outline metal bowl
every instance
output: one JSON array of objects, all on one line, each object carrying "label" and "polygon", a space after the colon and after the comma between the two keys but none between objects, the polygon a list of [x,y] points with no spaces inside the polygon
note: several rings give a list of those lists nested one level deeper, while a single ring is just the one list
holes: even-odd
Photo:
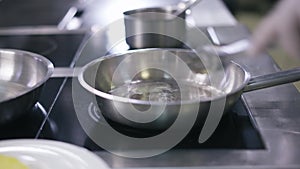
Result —
[{"label": "metal bowl", "polygon": [[7,123],[23,115],[29,111],[34,105],[37,101],[41,91],[41,88],[45,82],[49,79],[52,74],[54,69],[53,64],[49,60],[42,56],[37,54],[25,51],[20,50],[8,49],[0,49],[0,124]]}]

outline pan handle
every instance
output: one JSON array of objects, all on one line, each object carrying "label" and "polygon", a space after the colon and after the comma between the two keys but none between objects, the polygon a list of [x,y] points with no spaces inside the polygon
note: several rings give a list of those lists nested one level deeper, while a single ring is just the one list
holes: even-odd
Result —
[{"label": "pan handle", "polygon": [[250,80],[244,89],[244,92],[247,92],[260,89],[266,88],[283,84],[294,82],[300,80],[300,66],[299,68],[289,69],[291,70],[282,71],[265,75],[254,77],[250,79]]},{"label": "pan handle", "polygon": [[81,67],[70,68],[66,67],[55,67],[52,76],[51,74],[51,78],[57,78],[72,77],[78,77],[78,75],[81,69]]}]

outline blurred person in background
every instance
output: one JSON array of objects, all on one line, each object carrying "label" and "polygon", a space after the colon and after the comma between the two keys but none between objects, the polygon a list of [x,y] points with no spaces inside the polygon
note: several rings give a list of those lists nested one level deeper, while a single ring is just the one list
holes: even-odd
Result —
[{"label": "blurred person in background", "polygon": [[278,44],[286,51],[289,56],[300,59],[300,4],[300,0],[280,0],[275,6],[269,13],[262,21],[259,25],[254,31],[252,39],[252,45],[249,51],[251,55],[257,55],[265,50],[272,44]]}]

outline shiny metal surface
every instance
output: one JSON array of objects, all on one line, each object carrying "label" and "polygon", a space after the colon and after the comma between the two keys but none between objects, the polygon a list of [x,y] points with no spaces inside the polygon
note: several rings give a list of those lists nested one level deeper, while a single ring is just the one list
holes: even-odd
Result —
[{"label": "shiny metal surface", "polygon": [[39,96],[40,91],[42,86],[50,77],[53,71],[53,64],[47,59],[40,55],[29,52],[19,50],[7,49],[1,49],[0,52],[0,123],[5,123],[16,118],[20,116],[32,107],[36,102]]},{"label": "shiny metal surface", "polygon": [[[233,62],[229,62],[223,65],[224,66],[224,75],[217,86],[213,86],[211,80],[212,76],[205,67],[204,64],[193,51],[181,49],[147,49],[145,50],[133,50],[120,54],[110,55],[94,61],[83,68],[83,72],[79,74],[79,81],[83,87],[93,94],[97,95],[100,107],[105,116],[116,122],[139,128],[156,129],[167,129],[174,121],[177,118],[179,110],[183,107],[183,114],[189,116],[193,107],[199,106],[198,114],[202,116],[198,121],[202,121],[207,116],[211,103],[220,99],[226,98],[225,112],[232,107],[239,98],[243,91],[250,91],[296,81],[300,79],[300,68],[283,72],[274,73],[267,76],[261,76],[250,79],[250,74],[241,67]],[[205,92],[212,92],[207,95],[195,95],[203,92],[186,89],[181,85],[182,94],[179,93],[177,100],[166,98],[161,93],[156,96],[152,90],[152,98],[159,97],[163,100],[151,100],[151,98],[138,99],[137,96],[146,98],[145,94],[140,94],[141,91],[150,90],[150,88],[140,88],[138,94],[133,94],[135,97],[127,96],[128,91],[135,90],[134,86],[138,85],[143,86],[151,82],[152,86],[160,82],[161,84],[170,85],[179,83],[188,84],[188,86],[199,84],[198,88],[204,90],[207,86],[212,87]],[[153,107],[146,113],[155,115],[165,103],[166,107],[160,117],[150,123],[136,123],[125,118],[131,116],[132,110],[126,107],[134,106],[140,110],[147,110],[151,106]],[[176,76],[175,80],[171,78],[165,70],[150,69],[154,65],[163,65],[164,68],[173,67],[174,72],[170,76]],[[180,61],[170,58],[174,58],[179,57],[190,68],[191,72],[184,72]],[[119,92],[111,92],[111,91],[120,90],[118,91],[126,94],[122,95],[115,95]],[[140,68],[141,72],[135,72],[137,67]],[[215,88],[219,91],[218,94],[213,92]],[[212,73],[217,73],[223,69],[219,69]],[[125,87],[130,85],[132,89]],[[135,74],[134,78],[130,74]],[[163,90],[168,90],[165,86]],[[174,97],[175,90],[172,92]],[[248,84],[249,78],[251,82]],[[135,84],[128,84],[133,82]]]},{"label": "shiny metal surface", "polygon": [[77,77],[80,71],[81,71],[81,66],[80,68],[78,67],[73,68],[61,67],[55,67],[54,71],[53,69],[53,75],[52,73],[51,78],[55,78],[70,77]]},{"label": "shiny metal surface", "polygon": [[[170,77],[166,72],[149,69],[152,65],[161,65],[173,67],[174,71],[172,75],[181,80],[173,83],[185,83],[190,85],[199,84],[203,86],[212,86],[209,78],[211,77],[200,60],[197,55],[190,50],[178,49],[145,49],[143,50],[134,50],[120,54],[107,56],[96,60],[85,66],[79,76],[79,81],[84,88],[96,95],[104,115],[114,121],[131,126],[141,128],[155,129],[162,130],[168,128],[173,123],[177,116],[181,107],[183,111],[182,114],[189,116],[192,112],[192,108],[199,106],[199,122],[206,118],[211,102],[221,99],[226,98],[226,103],[225,110],[229,109],[239,97],[244,87],[247,83],[249,79],[249,74],[236,64],[231,64],[225,65],[225,77],[217,87],[222,93],[214,96],[201,98],[200,96],[194,97],[190,97],[186,100],[178,100],[166,102],[147,100],[140,100],[112,95],[109,91],[113,88],[117,88],[132,81],[130,74],[136,71],[136,67],[140,67],[144,70],[136,74],[133,81],[148,82],[166,82],[170,85]],[[150,123],[138,123],[124,118],[124,114],[130,116],[131,110],[126,108],[132,105],[142,110],[147,110],[150,105],[154,107],[146,113],[154,116],[163,104],[167,105],[160,117]],[[183,73],[183,69],[180,61],[172,59],[178,57],[186,63],[191,70],[188,74]],[[120,64],[126,59],[126,64],[120,68]],[[122,112],[122,116],[119,112],[115,107],[119,107]],[[142,76],[146,73],[148,76]],[[192,94],[196,93],[188,93],[187,95]],[[113,80],[117,78],[117,82]]]},{"label": "shiny metal surface", "polygon": [[288,83],[295,82],[299,80],[300,80],[300,68],[294,68],[294,69],[278,72],[261,76],[251,78],[244,90],[245,91],[251,91],[265,88],[283,84]]},{"label": "shiny metal surface", "polygon": [[153,8],[145,8],[133,10],[128,11],[124,12],[125,29],[126,37],[126,41],[131,48],[140,48],[159,47],[163,48],[174,47],[181,47],[185,40],[186,32],[185,25],[186,27],[185,18],[185,13],[182,13],[177,17],[173,15],[175,9],[159,7],[155,7]]}]

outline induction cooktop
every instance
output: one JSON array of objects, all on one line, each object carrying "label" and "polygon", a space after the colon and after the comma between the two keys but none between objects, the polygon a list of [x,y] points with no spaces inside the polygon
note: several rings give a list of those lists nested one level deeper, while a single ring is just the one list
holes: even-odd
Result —
[{"label": "induction cooktop", "polygon": [[[80,86],[77,78],[63,77],[58,78],[52,78],[48,80],[44,87],[40,98],[38,102],[31,111],[18,119],[8,124],[0,126],[0,139],[23,138],[49,139],[63,141],[85,147],[91,150],[104,150],[93,142],[85,131],[78,120],[77,113],[79,113],[90,120],[96,125],[101,117],[101,111],[92,102],[88,102],[84,105],[80,105],[80,112],[76,112],[74,107],[73,90],[74,85]],[[200,126],[194,126],[184,139],[173,148],[178,149],[263,149],[264,145],[259,132],[256,127],[246,103],[245,103],[242,97],[236,104],[222,119],[216,130],[210,138],[202,144],[198,143],[197,139],[201,130]],[[51,60],[56,67],[73,67],[82,47],[85,42],[85,33],[77,33],[38,35],[15,35],[0,36],[0,48],[12,48],[25,50],[41,54]],[[148,137],[158,134],[156,131],[140,130],[127,126],[122,125],[112,121],[108,121],[111,126],[119,132],[128,136],[137,138]],[[84,89],[80,87],[76,89],[86,94],[89,94]],[[101,56],[96,56],[88,59],[94,59]]]}]

